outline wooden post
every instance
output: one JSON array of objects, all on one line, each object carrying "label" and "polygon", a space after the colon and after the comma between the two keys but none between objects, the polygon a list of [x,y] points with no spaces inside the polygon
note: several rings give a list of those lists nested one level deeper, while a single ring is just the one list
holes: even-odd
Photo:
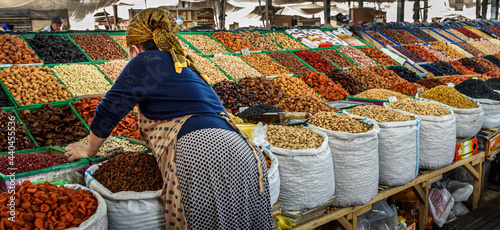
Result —
[{"label": "wooden post", "polygon": [[482,6],[481,10],[482,12],[481,19],[486,19],[488,7],[488,0],[483,0],[482,2]]},{"label": "wooden post", "polygon": [[497,20],[498,18],[498,12],[499,0],[491,0],[491,15],[490,20]]},{"label": "wooden post", "polygon": [[429,192],[429,181],[425,181],[420,184],[420,185],[416,184],[416,185],[412,187],[413,190],[417,196],[420,202],[419,209],[419,230],[423,230],[427,229],[428,213],[429,204],[428,200]]},{"label": "wooden post", "polygon": [[330,17],[331,17],[330,13],[332,12],[330,12],[331,6],[331,0],[324,0],[324,23],[325,27],[329,27],[330,25]]},{"label": "wooden post", "polygon": [[358,0],[358,6],[359,8],[363,7],[363,0]]},{"label": "wooden post", "polygon": [[117,7],[118,7],[117,5],[113,5],[113,10],[114,18],[113,23],[114,21],[114,29],[117,30],[118,30],[119,26],[118,13]]},{"label": "wooden post", "polygon": [[403,22],[404,20],[404,8],[405,0],[397,0],[397,22]]},{"label": "wooden post", "polygon": [[427,22],[428,16],[428,0],[424,0],[424,5],[423,18],[422,22]]},{"label": "wooden post", "polygon": [[480,16],[481,12],[481,2],[480,0],[476,0],[476,19],[480,19],[481,15]]}]

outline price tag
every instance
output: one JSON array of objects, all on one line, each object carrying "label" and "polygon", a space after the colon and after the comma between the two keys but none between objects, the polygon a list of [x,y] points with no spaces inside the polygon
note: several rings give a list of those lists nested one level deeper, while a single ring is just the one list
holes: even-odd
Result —
[{"label": "price tag", "polygon": [[469,38],[471,42],[472,41],[475,40],[473,38]]},{"label": "price tag", "polygon": [[250,53],[249,49],[247,48],[245,48],[241,50],[241,53],[244,55],[249,55]]},{"label": "price tag", "polygon": [[454,87],[456,85],[453,83],[447,83],[447,86]]},{"label": "price tag", "polygon": [[390,96],[392,97],[388,97],[389,102],[393,102],[397,101],[397,98],[394,96]]},{"label": "price tag", "polygon": [[222,55],[222,53],[218,53],[214,54],[214,57],[217,57]]},{"label": "price tag", "polygon": [[421,87],[417,89],[417,93],[419,94],[424,93],[424,89],[425,88]]},{"label": "price tag", "polygon": [[239,110],[240,113],[244,111],[250,107],[240,107]]},{"label": "price tag", "polygon": [[477,81],[477,77],[472,77],[472,79],[476,79]]}]

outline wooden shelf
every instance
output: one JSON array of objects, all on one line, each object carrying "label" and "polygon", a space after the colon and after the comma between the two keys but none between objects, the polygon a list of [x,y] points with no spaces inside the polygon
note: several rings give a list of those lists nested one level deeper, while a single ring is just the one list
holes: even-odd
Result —
[{"label": "wooden shelf", "polygon": [[419,229],[422,230],[426,229],[429,204],[428,200],[429,190],[429,185],[437,181],[442,179],[442,175],[447,172],[459,167],[463,167],[474,177],[472,200],[473,209],[477,208],[479,204],[480,192],[481,185],[482,165],[485,159],[485,152],[481,151],[474,155],[459,161],[455,161],[451,165],[435,170],[429,170],[421,171],[415,180],[405,185],[386,189],[379,190],[378,195],[367,204],[362,206],[354,206],[343,208],[339,208],[328,213],[324,210],[323,214],[310,221],[292,228],[295,230],[301,230],[314,229],[333,221],[338,222],[342,229],[357,229],[357,217],[362,214],[371,210],[371,204],[387,198],[400,192],[410,188],[414,191],[420,202],[419,213]]}]

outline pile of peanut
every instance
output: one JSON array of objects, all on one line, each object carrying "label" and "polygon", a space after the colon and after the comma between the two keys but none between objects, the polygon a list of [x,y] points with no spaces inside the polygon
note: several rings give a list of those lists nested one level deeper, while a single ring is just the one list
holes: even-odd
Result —
[{"label": "pile of peanut", "polygon": [[292,149],[296,150],[303,149],[314,149],[319,148],[322,144],[325,139],[315,132],[303,126],[289,126],[269,125],[267,128],[267,140],[270,146],[288,149]]}]

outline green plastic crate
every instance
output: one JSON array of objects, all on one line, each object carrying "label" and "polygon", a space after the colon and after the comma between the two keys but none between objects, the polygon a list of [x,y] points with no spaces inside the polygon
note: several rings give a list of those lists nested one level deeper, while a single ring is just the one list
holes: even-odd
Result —
[{"label": "green plastic crate", "polygon": [[[81,48],[66,34],[50,34],[46,33],[48,34],[42,34],[45,35],[54,35],[62,37],[67,39],[85,56],[87,60],[87,62],[91,61],[91,60]],[[33,38],[38,34],[26,34],[21,36],[27,43],[27,39],[31,39]]]}]

